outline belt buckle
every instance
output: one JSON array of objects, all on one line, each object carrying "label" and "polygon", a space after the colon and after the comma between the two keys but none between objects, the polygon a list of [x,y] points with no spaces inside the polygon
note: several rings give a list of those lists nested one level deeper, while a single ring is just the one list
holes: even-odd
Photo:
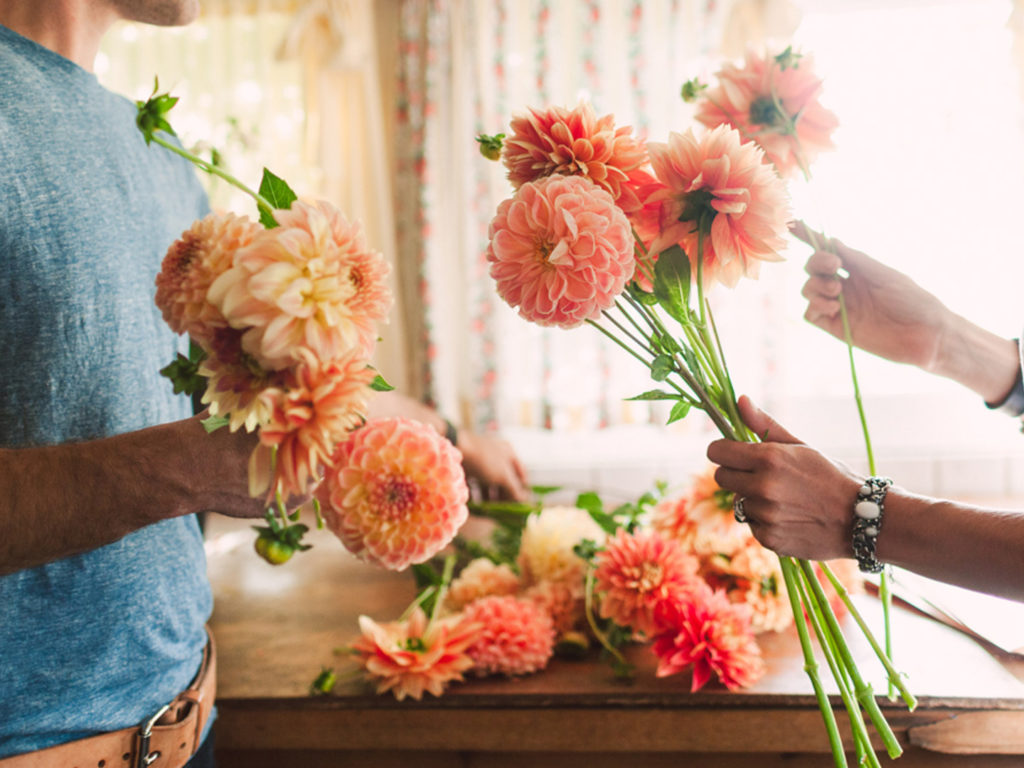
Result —
[{"label": "belt buckle", "polygon": [[136,761],[135,768],[146,768],[159,758],[161,754],[159,751],[149,752],[149,747],[152,731],[157,722],[170,708],[170,704],[166,704],[159,709],[155,714],[140,725],[138,730],[139,742]]}]

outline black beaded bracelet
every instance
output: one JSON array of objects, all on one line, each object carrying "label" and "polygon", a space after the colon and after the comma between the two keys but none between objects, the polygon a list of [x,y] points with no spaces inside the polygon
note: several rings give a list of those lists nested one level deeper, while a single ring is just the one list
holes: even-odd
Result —
[{"label": "black beaded bracelet", "polygon": [[853,551],[861,571],[867,573],[880,573],[884,568],[884,564],[878,560],[876,554],[877,538],[881,530],[884,514],[884,502],[888,489],[892,484],[892,480],[882,477],[869,477],[858,491],[854,509],[854,520],[852,537]]}]

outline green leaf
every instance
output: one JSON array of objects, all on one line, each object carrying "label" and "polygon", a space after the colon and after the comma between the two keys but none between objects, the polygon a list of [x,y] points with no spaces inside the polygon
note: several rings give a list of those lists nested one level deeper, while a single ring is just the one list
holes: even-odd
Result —
[{"label": "green leaf", "polygon": [[375,391],[382,392],[393,391],[394,387],[387,382],[381,375],[377,374],[370,385],[371,389]]},{"label": "green leaf", "polygon": [[207,433],[211,433],[229,424],[229,419],[221,416],[211,416],[201,421],[202,424]]},{"label": "green leaf", "polygon": [[666,400],[675,400],[679,398],[678,394],[669,393],[658,390],[649,390],[639,395],[628,398],[625,399],[628,401],[643,401]]},{"label": "green leaf", "polygon": [[674,319],[683,324],[689,323],[688,314],[691,272],[689,260],[685,252],[678,245],[674,245],[660,254],[655,265],[654,294],[662,308]]},{"label": "green leaf", "polygon": [[666,424],[670,424],[676,421],[683,419],[689,412],[691,408],[691,403],[685,400],[679,400],[672,408]]},{"label": "green leaf", "polygon": [[421,590],[429,586],[440,586],[442,579],[442,574],[428,562],[424,563],[416,564],[411,567],[414,576],[417,589]]},{"label": "green leaf", "polygon": [[573,547],[573,552],[582,559],[588,562],[592,560],[600,549],[592,539],[583,539]]},{"label": "green leaf", "polygon": [[[292,203],[297,200],[297,196],[285,181],[264,167],[261,183],[258,191],[259,195],[267,200],[274,209],[285,210],[289,209]],[[271,213],[261,208],[260,213],[260,221],[268,229],[278,226]]]},{"label": "green leaf", "polygon": [[631,297],[638,302],[644,305],[651,306],[658,303],[657,297],[652,293],[645,291],[635,280],[628,284],[627,289]]},{"label": "green leaf", "polygon": [[674,364],[672,358],[667,355],[662,354],[657,356],[651,363],[651,377],[656,381],[663,381],[671,374],[674,369]]},{"label": "green leaf", "polygon": [[603,502],[598,494],[591,491],[578,494],[575,504],[576,507],[582,509],[592,512],[603,512]]},{"label": "green leaf", "polygon": [[539,501],[545,496],[557,491],[561,490],[561,486],[549,486],[535,485],[530,488],[532,493]]},{"label": "green leaf", "polygon": [[172,136],[176,135],[166,118],[166,114],[171,110],[178,101],[178,97],[172,97],[168,94],[158,94],[159,87],[158,78],[154,78],[154,90],[146,101],[136,101],[137,112],[136,117],[136,125],[144,137],[147,145],[152,141],[154,132],[160,130]]}]

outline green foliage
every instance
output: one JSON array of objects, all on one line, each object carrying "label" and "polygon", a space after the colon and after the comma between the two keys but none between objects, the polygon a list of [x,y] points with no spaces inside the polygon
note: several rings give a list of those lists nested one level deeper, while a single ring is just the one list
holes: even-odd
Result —
[{"label": "green foliage", "polygon": [[137,112],[136,117],[136,125],[143,135],[147,145],[151,143],[155,131],[159,130],[172,136],[176,135],[166,117],[167,113],[173,108],[178,101],[178,97],[172,97],[168,94],[158,94],[159,86],[158,81],[155,77],[153,93],[146,101],[136,101]]},{"label": "green foliage", "polygon": [[210,416],[205,419],[201,420],[201,423],[207,433],[210,434],[226,426],[230,423],[228,418],[220,416]]},{"label": "green foliage", "polygon": [[680,400],[675,403],[670,412],[670,414],[666,423],[669,424],[673,423],[682,419],[688,414],[691,408],[691,402],[684,400]]},{"label": "green foliage", "polygon": [[481,155],[491,161],[497,161],[500,159],[505,137],[505,133],[500,133],[492,136],[484,134],[478,135],[475,140],[478,142]]},{"label": "green foliage", "polygon": [[661,354],[654,358],[651,364],[650,370],[652,379],[656,381],[664,381],[674,371],[674,363],[672,359],[669,355]]},{"label": "green foliage", "polygon": [[337,681],[337,677],[333,668],[323,667],[321,671],[310,687],[310,694],[314,696],[321,695],[327,695],[332,691]]},{"label": "green foliage", "polygon": [[708,89],[708,85],[702,83],[696,78],[692,78],[684,83],[681,89],[681,96],[685,103],[690,103],[696,100],[704,90]]},{"label": "green foliage", "polygon": [[628,398],[625,399],[628,401],[642,401],[665,400],[678,400],[680,396],[676,394],[664,392],[660,390],[649,390],[639,395]]},{"label": "green foliage", "polygon": [[380,374],[377,374],[370,385],[371,389],[375,391],[382,392],[393,391],[394,387],[387,382]]},{"label": "green foliage", "polygon": [[204,391],[206,378],[199,374],[199,367],[207,355],[198,345],[191,343],[188,357],[179,353],[175,360],[160,370],[159,373],[170,380],[175,394],[185,393],[189,396]]},{"label": "green foliage", "polygon": [[689,303],[691,276],[690,262],[685,252],[676,244],[659,254],[655,267],[653,292],[660,305],[673,319],[684,325],[689,322]]},{"label": "green foliage", "polygon": [[[258,192],[260,196],[268,201],[275,210],[287,210],[298,197],[285,181],[264,167],[261,183]],[[278,225],[271,212],[260,207],[260,222],[268,229],[274,228]]]}]

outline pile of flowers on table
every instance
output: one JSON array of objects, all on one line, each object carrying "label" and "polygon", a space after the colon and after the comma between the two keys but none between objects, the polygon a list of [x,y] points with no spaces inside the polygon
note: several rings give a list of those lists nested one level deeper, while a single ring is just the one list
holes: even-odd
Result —
[{"label": "pile of flowers on table", "polygon": [[[748,527],[733,520],[731,495],[716,486],[710,469],[695,477],[687,492],[665,497],[663,486],[609,512],[595,493],[579,494],[575,506],[537,503],[470,502],[474,515],[490,518],[494,526],[489,542],[455,538],[456,555],[416,567],[421,593],[404,618],[386,624],[361,616],[361,635],[343,651],[351,654],[362,676],[380,692],[419,699],[425,691],[439,697],[450,683],[492,675],[516,676],[542,671],[553,657],[577,658],[597,643],[617,674],[628,677],[635,672],[622,653],[623,645],[643,645],[656,656],[658,677],[690,672],[691,690],[697,691],[713,680],[732,690],[752,685],[764,671],[757,635],[787,630],[794,622],[777,558],[754,539]],[[831,563],[849,592],[859,591],[862,583],[852,560]],[[314,683],[314,690],[325,693],[337,679],[332,669]],[[833,603],[841,613],[843,604],[833,592]]]}]

